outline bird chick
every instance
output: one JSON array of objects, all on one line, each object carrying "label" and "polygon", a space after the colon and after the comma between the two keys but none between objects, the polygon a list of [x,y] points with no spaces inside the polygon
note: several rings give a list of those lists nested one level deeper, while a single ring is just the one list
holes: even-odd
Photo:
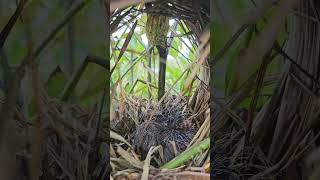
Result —
[{"label": "bird chick", "polygon": [[135,151],[136,151],[140,154],[142,159],[146,159],[145,158],[148,152],[151,147],[161,145],[163,148],[163,157],[162,162],[164,163],[169,161],[174,157],[176,152],[180,153],[185,150],[188,145],[192,139],[195,131],[194,126],[190,118],[188,118],[188,114],[182,111],[181,107],[175,106],[174,105],[170,107],[162,107],[151,119],[144,122],[138,126],[132,135],[132,143]]}]

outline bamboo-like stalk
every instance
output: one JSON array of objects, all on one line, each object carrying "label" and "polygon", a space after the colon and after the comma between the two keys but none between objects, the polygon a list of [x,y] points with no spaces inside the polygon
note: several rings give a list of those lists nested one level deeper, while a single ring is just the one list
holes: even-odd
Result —
[{"label": "bamboo-like stalk", "polygon": [[205,139],[199,143],[189,148],[173,159],[167,163],[162,166],[161,168],[164,169],[172,169],[177,167],[190,160],[197,155],[208,149],[210,146],[210,138],[207,138]]}]

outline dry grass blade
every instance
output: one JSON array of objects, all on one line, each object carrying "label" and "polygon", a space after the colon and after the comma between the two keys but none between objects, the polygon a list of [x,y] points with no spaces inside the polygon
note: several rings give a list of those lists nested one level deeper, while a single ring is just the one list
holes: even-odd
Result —
[{"label": "dry grass blade", "polygon": [[149,179],[148,175],[149,177],[150,164],[152,156],[152,154],[160,148],[159,145],[158,147],[154,147],[150,148],[150,149],[144,162],[143,168],[143,172],[142,175],[141,180],[147,180]]},{"label": "dry grass blade", "polygon": [[110,138],[120,141],[126,144],[131,148],[132,148],[131,144],[124,139],[126,138],[124,138],[120,135],[111,130],[110,131]]},{"label": "dry grass blade", "polygon": [[117,149],[117,153],[119,153],[121,157],[125,159],[127,161],[133,166],[137,168],[142,169],[143,167],[143,163],[140,161],[134,158],[131,154],[126,151],[120,146],[118,146]]},{"label": "dry grass blade", "polygon": [[[112,89],[114,89],[117,87],[117,86],[125,76],[129,71],[130,73],[130,71],[139,61],[143,59],[144,55],[145,57],[146,55],[149,50],[148,48],[147,50],[143,51],[143,52],[139,58],[134,59],[135,62],[126,70],[111,88]],[[111,97],[113,97],[114,90],[113,90],[112,93]]]},{"label": "dry grass blade", "polygon": [[184,179],[193,180],[209,180],[210,176],[211,175],[207,173],[191,172],[185,171],[187,172],[183,172],[177,173],[175,174],[177,179],[184,180]]},{"label": "dry grass blade", "polygon": [[52,155],[52,156],[56,162],[64,172],[69,178],[69,179],[74,180],[75,178],[71,172],[66,168],[62,162],[61,158],[58,156],[54,149],[50,146],[48,146],[49,151]]},{"label": "dry grass blade", "polygon": [[184,88],[187,89],[188,89],[191,84],[192,80],[196,77],[196,73],[197,74],[199,70],[201,65],[204,63],[210,52],[210,45],[209,45],[205,47],[204,52],[203,51],[199,58],[196,64],[195,63],[195,67],[193,68],[191,73],[186,80],[185,85],[184,83]]},{"label": "dry grass blade", "polygon": [[196,143],[197,143],[204,139],[207,134],[210,130],[210,116],[206,116],[208,117],[206,119],[197,132],[194,136],[194,137],[188,146],[189,147],[195,144]]},{"label": "dry grass blade", "polygon": [[128,34],[122,47],[120,51],[120,53],[117,59],[113,68],[111,69],[110,74],[112,74],[115,69],[121,58],[125,52],[128,46],[133,34],[136,27],[138,21],[136,21],[130,30],[129,34]]}]

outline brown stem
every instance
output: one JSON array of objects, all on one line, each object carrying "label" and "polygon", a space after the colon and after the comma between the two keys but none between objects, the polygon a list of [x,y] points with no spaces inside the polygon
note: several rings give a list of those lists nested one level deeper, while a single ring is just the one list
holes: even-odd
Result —
[{"label": "brown stem", "polygon": [[165,93],[165,86],[166,68],[166,62],[168,53],[167,49],[160,46],[156,46],[158,50],[159,54],[159,71],[158,90],[158,100],[160,100],[163,96]]}]

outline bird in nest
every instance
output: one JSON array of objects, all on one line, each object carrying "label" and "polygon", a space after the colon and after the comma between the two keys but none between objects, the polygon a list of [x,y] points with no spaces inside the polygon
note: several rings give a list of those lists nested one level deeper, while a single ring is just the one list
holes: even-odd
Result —
[{"label": "bird in nest", "polygon": [[194,124],[190,115],[181,101],[174,103],[170,101],[159,107],[159,108],[149,119],[139,125],[136,129],[131,136],[131,140],[135,151],[139,153],[144,160],[149,150],[153,146],[162,146],[163,151],[162,156],[160,155],[162,162],[163,163],[167,162],[176,156],[177,153],[180,153],[185,150],[192,139],[194,135],[195,131]]}]

